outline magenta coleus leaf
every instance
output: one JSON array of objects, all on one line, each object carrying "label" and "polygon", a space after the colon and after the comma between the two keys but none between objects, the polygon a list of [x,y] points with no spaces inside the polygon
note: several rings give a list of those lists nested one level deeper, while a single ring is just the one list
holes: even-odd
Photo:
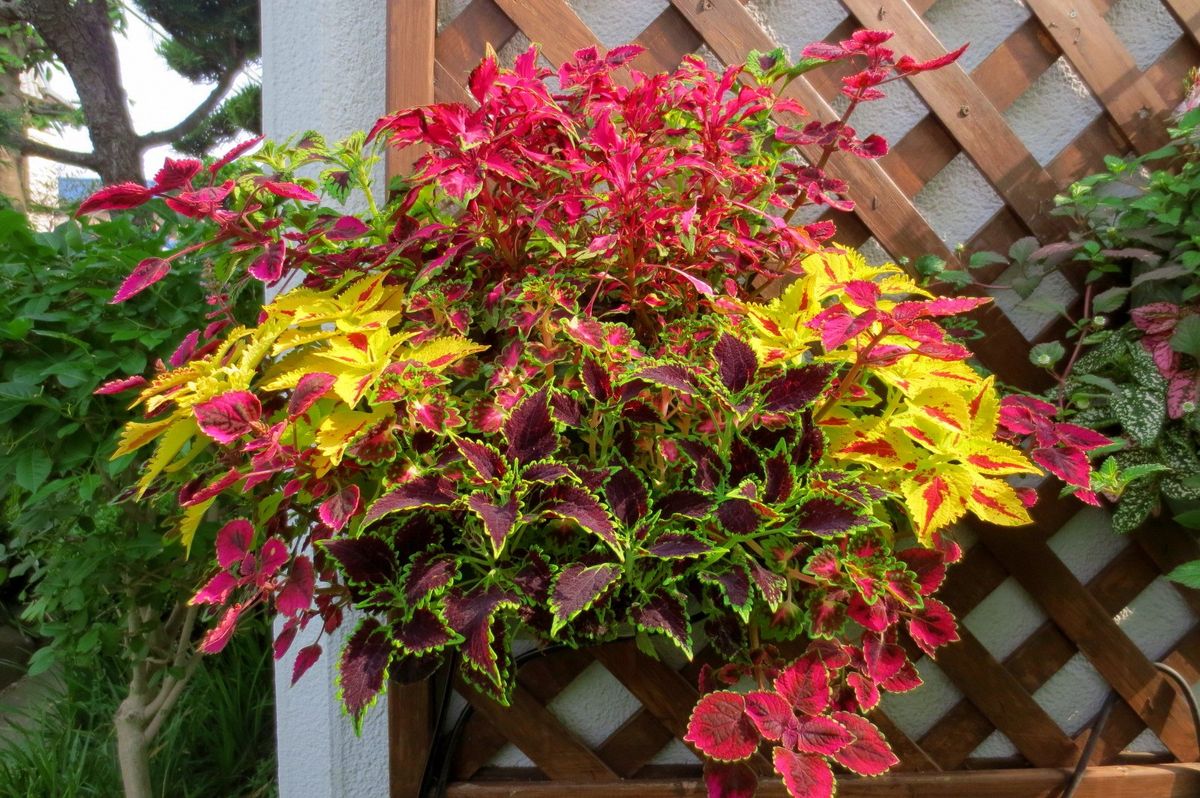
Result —
[{"label": "magenta coleus leaf", "polygon": [[202,167],[202,163],[195,159],[178,159],[166,158],[163,165],[154,176],[154,193],[159,193],[190,185],[192,179]]},{"label": "magenta coleus leaf", "polygon": [[380,586],[390,582],[396,577],[397,567],[394,551],[387,543],[374,537],[364,536],[356,538],[340,538],[325,540],[320,544],[324,549],[337,563],[348,581],[369,586]]},{"label": "magenta coleus leaf", "polygon": [[357,485],[347,485],[324,501],[318,508],[318,518],[334,532],[340,532],[359,508],[360,500],[360,491]]},{"label": "magenta coleus leaf", "polygon": [[131,209],[142,205],[153,196],[153,192],[147,187],[131,182],[127,182],[100,189],[81,203],[76,213],[79,216],[100,211]]},{"label": "magenta coleus leaf", "polygon": [[299,556],[294,561],[286,583],[275,599],[276,610],[282,615],[293,616],[310,608],[312,604],[315,585],[315,575],[311,560],[306,556]]},{"label": "magenta coleus leaf", "polygon": [[110,395],[145,386],[149,383],[145,378],[139,375],[115,379],[104,383],[99,387],[93,391],[93,395]]},{"label": "magenta coleus leaf", "polygon": [[759,781],[756,772],[745,763],[737,762],[733,763],[710,761],[706,761],[702,770],[708,798],[753,798],[757,791]]},{"label": "magenta coleus leaf", "polygon": [[929,656],[934,656],[936,649],[959,639],[956,622],[948,607],[937,599],[927,598],[922,610],[908,622],[908,631],[914,642]]},{"label": "magenta coleus leaf", "polygon": [[855,738],[846,728],[827,715],[818,715],[799,719],[795,728],[795,747],[802,752],[831,756],[852,742]]},{"label": "magenta coleus leaf", "polygon": [[168,364],[176,368],[180,367],[190,360],[194,354],[199,340],[200,334],[200,330],[193,330],[185,336],[176,349],[168,359]]},{"label": "magenta coleus leaf", "polygon": [[295,685],[300,678],[318,661],[322,653],[322,649],[319,644],[315,643],[300,649],[297,653],[293,665],[293,669],[291,679],[291,684]]},{"label": "magenta coleus leaf", "polygon": [[217,624],[206,633],[200,644],[200,650],[206,654],[216,654],[223,650],[228,643],[236,629],[236,625],[241,613],[246,607],[241,604],[234,604],[226,609]]},{"label": "magenta coleus leaf", "polygon": [[723,333],[712,350],[718,365],[718,374],[721,381],[731,393],[738,393],[745,389],[755,377],[758,367],[757,357],[753,349],[747,344],[728,333]]},{"label": "magenta coleus leaf", "polygon": [[775,692],[756,691],[745,694],[745,710],[760,734],[766,739],[777,742],[785,739],[794,740],[798,724],[798,719],[791,705],[782,697]]},{"label": "magenta coleus leaf", "polygon": [[260,179],[259,184],[270,193],[282,198],[314,202],[319,201],[319,197],[306,188],[295,183]]},{"label": "magenta coleus leaf", "polygon": [[553,619],[551,634],[557,634],[558,630],[581,612],[590,608],[605,595],[621,575],[621,568],[618,564],[605,563],[589,566],[577,564],[565,567],[560,571],[554,579],[549,598],[549,605]]},{"label": "magenta coleus leaf", "polygon": [[288,408],[289,419],[295,419],[301,416],[329,391],[335,381],[334,375],[322,372],[311,372],[303,375],[299,380],[289,399]]},{"label": "magenta coleus leaf", "polygon": [[135,296],[167,275],[171,269],[170,261],[160,258],[146,258],[141,261],[122,283],[110,301],[110,304],[117,304],[125,301]]},{"label": "magenta coleus leaf", "polygon": [[215,175],[224,167],[263,141],[264,136],[260,135],[235,145],[210,165],[208,170],[210,174]]},{"label": "magenta coleus leaf", "polygon": [[483,493],[474,493],[468,499],[467,504],[481,519],[492,545],[494,556],[499,557],[504,548],[506,542],[513,529],[518,517],[518,503],[516,497],[510,497],[506,502],[501,502]]},{"label": "magenta coleus leaf", "polygon": [[264,252],[252,262],[248,269],[251,276],[264,283],[269,284],[278,281],[283,275],[287,251],[286,243],[282,240],[270,242],[266,247]]},{"label": "magenta coleus leaf", "polygon": [[854,773],[865,776],[879,776],[898,763],[898,759],[878,729],[869,721],[859,715],[846,712],[834,712],[832,717],[853,735],[854,740],[833,755],[834,760]]},{"label": "magenta coleus leaf", "polygon": [[834,777],[830,765],[823,757],[797,753],[782,747],[776,747],[773,752],[773,762],[776,770],[781,776],[791,798],[832,798],[834,791]]},{"label": "magenta coleus leaf", "polygon": [[190,600],[191,605],[215,604],[219,605],[225,603],[228,598],[239,585],[238,580],[227,571],[220,571],[207,582]]},{"label": "magenta coleus leaf", "polygon": [[363,620],[347,642],[342,652],[338,672],[339,694],[344,708],[354,721],[356,729],[360,731],[365,712],[376,700],[383,690],[393,650],[393,642],[386,628],[378,621],[371,617]]},{"label": "magenta coleus leaf", "polygon": [[393,634],[403,652],[412,655],[422,655],[443,648],[455,639],[454,635],[440,618],[429,609],[420,608],[413,611],[412,616],[393,625]]},{"label": "magenta coleus leaf", "polygon": [[222,569],[229,569],[233,564],[242,560],[249,551],[254,537],[254,528],[250,521],[245,519],[235,519],[225,524],[217,533],[216,542],[216,551],[218,563]]},{"label": "magenta coleus leaf", "polygon": [[751,718],[747,713],[745,698],[739,694],[727,690],[705,694],[696,705],[691,715],[685,740],[693,744],[708,757],[721,762],[735,762],[749,758],[757,749],[761,738]]},{"label": "magenta coleus leaf", "polygon": [[194,413],[200,430],[219,443],[227,445],[251,431],[261,415],[261,404],[255,395],[247,391],[231,391],[195,406]]},{"label": "magenta coleus leaf", "polygon": [[516,407],[504,424],[504,434],[508,443],[507,454],[509,459],[522,463],[526,463],[549,457],[558,447],[557,436],[549,410],[547,390],[543,389],[527,398]]},{"label": "magenta coleus leaf", "polygon": [[809,657],[802,657],[790,664],[774,681],[774,689],[797,710],[807,715],[822,715],[829,707],[831,700],[831,691],[828,671],[824,665]]},{"label": "magenta coleus leaf", "polygon": [[1045,468],[1067,484],[1087,488],[1090,484],[1090,463],[1087,454],[1078,448],[1055,447],[1053,448],[1040,448],[1033,450],[1030,457],[1035,463]]},{"label": "magenta coleus leaf", "polygon": [[368,233],[371,229],[357,217],[347,215],[338,218],[326,233],[326,237],[331,241],[343,241],[358,238]]},{"label": "magenta coleus leaf", "polygon": [[793,369],[769,382],[765,388],[766,396],[764,407],[768,412],[796,412],[809,406],[824,392],[835,367],[829,364],[813,364]]}]

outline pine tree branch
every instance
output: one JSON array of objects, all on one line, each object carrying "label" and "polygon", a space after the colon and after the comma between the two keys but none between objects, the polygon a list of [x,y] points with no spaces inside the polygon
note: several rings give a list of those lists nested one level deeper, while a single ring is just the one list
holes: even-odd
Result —
[{"label": "pine tree branch", "polygon": [[197,128],[215,109],[230,89],[241,71],[245,60],[239,60],[224,72],[208,96],[186,117],[172,128],[148,133],[138,137],[139,146],[144,148],[173,142]]},{"label": "pine tree branch", "polygon": [[94,153],[86,153],[64,149],[39,141],[28,138],[22,138],[15,143],[15,149],[19,150],[23,155],[39,157],[58,162],[95,170],[98,164],[98,159]]}]

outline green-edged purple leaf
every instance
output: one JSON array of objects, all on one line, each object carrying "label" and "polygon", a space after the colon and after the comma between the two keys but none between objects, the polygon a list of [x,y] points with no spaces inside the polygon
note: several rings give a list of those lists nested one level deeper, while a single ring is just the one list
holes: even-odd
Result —
[{"label": "green-edged purple leaf", "polygon": [[392,549],[385,542],[373,537],[365,536],[357,538],[326,539],[319,544],[338,564],[347,581],[373,587],[377,587],[389,583],[396,577],[397,565]]},{"label": "green-edged purple leaf", "polygon": [[692,655],[691,627],[684,602],[678,595],[661,590],[633,609],[631,613],[632,619],[638,627],[646,631],[665,635],[690,659]]},{"label": "green-edged purple leaf", "polygon": [[746,568],[740,565],[731,565],[727,570],[718,573],[708,572],[701,572],[699,576],[701,581],[716,586],[730,607],[741,616],[744,621],[748,620],[752,604],[751,583]]},{"label": "green-edged purple leaf", "polygon": [[345,487],[324,501],[318,508],[318,517],[324,524],[336,533],[341,531],[358,509],[360,501],[360,491],[357,485],[352,484]]},{"label": "green-edged purple leaf", "polygon": [[711,551],[711,546],[693,535],[679,532],[668,532],[659,535],[655,541],[647,549],[653,556],[665,559],[688,558],[702,555]]},{"label": "green-edged purple leaf", "polygon": [[394,624],[393,635],[400,647],[402,652],[416,656],[438,650],[455,640],[455,636],[437,615],[430,610],[422,608],[414,611],[410,619]]},{"label": "green-edged purple leaf", "polygon": [[403,581],[403,593],[409,607],[413,606],[436,594],[447,587],[457,575],[457,565],[449,555],[426,553],[417,555],[406,569]]},{"label": "green-edged purple leaf", "polygon": [[835,782],[831,767],[824,757],[797,753],[782,747],[775,747],[773,754],[773,762],[776,770],[781,776],[791,798],[833,798]]},{"label": "green-edged purple leaf", "polygon": [[823,536],[834,536],[846,534],[855,528],[867,523],[868,519],[852,508],[834,499],[826,497],[817,497],[807,501],[799,509],[794,517],[795,524],[801,530]]},{"label": "green-edged purple leaf", "polygon": [[648,507],[648,496],[646,488],[636,474],[629,467],[621,467],[613,474],[605,485],[605,494],[614,515],[627,527],[632,527],[646,514]]},{"label": "green-edged purple leaf", "polygon": [[637,370],[632,377],[672,389],[686,395],[695,395],[698,391],[695,379],[682,365],[665,364]]},{"label": "green-edged purple leaf", "polygon": [[824,391],[834,370],[831,364],[810,364],[787,372],[771,381],[765,388],[766,396],[764,407],[768,412],[796,412],[804,409],[815,401]]},{"label": "green-edged purple leaf", "polygon": [[499,557],[504,548],[505,542],[512,531],[518,516],[518,505],[516,497],[511,497],[503,505],[482,493],[475,493],[468,498],[468,505],[482,520],[492,544],[494,556]]},{"label": "green-edged purple leaf", "polygon": [[551,484],[563,479],[573,478],[575,474],[567,465],[553,461],[542,461],[529,464],[521,473],[522,479],[526,481]]},{"label": "green-edged purple leaf", "polygon": [[709,758],[723,762],[734,762],[747,759],[756,751],[760,742],[760,736],[754,724],[745,711],[745,700],[742,695],[729,691],[718,691],[705,694],[694,707],[684,740],[693,744]]},{"label": "green-edged purple leaf", "polygon": [[786,587],[786,581],[784,577],[769,570],[755,562],[751,561],[749,567],[751,577],[763,597],[765,602],[772,611],[778,609]]},{"label": "green-edged purple leaf", "polygon": [[371,523],[383,516],[396,511],[423,508],[442,508],[451,506],[457,498],[449,481],[443,477],[433,476],[426,476],[401,484],[375,501],[367,511],[363,522]]},{"label": "green-edged purple leaf", "polygon": [[543,459],[551,455],[558,447],[557,436],[549,410],[547,390],[543,389],[527,398],[515,408],[503,426],[505,437],[508,443],[506,454],[509,459],[522,463]]},{"label": "green-edged purple leaf", "polygon": [[853,736],[853,741],[838,751],[833,758],[840,764],[856,774],[867,776],[881,775],[900,762],[878,729],[868,720],[858,715],[841,711],[832,713],[834,720],[846,727]]},{"label": "green-edged purple leaf", "polygon": [[778,454],[767,459],[765,463],[766,479],[763,494],[763,501],[769,504],[776,504],[787,500],[792,495],[796,482],[787,458],[784,454]]},{"label": "green-edged purple leaf", "polygon": [[676,515],[681,515],[698,520],[706,517],[712,509],[713,501],[708,495],[695,490],[678,490],[667,494],[658,501],[656,508],[664,518]]},{"label": "green-edged purple leaf", "polygon": [[548,504],[545,509],[550,514],[572,520],[579,524],[582,528],[604,540],[619,555],[623,553],[611,520],[598,500],[583,488],[567,487],[559,490],[556,500]]},{"label": "green-edged purple leaf", "polygon": [[386,629],[376,619],[368,618],[362,621],[343,649],[340,662],[338,680],[340,697],[345,710],[353,720],[357,731],[361,733],[362,720],[366,711],[375,701],[383,690],[393,647],[392,641]]},{"label": "green-edged purple leaf", "polygon": [[450,627],[463,638],[460,651],[464,664],[499,687],[502,680],[498,655],[494,649],[495,632],[493,626],[497,614],[503,610],[516,610],[519,605],[519,596],[495,586],[491,586],[463,595],[452,592],[445,597],[445,618]]},{"label": "green-edged purple leaf", "polygon": [[250,431],[261,416],[261,404],[255,395],[247,391],[231,391],[199,404],[194,407],[195,418],[201,431],[219,443],[228,445]]},{"label": "green-edged purple leaf", "polygon": [[595,400],[602,402],[607,401],[613,394],[611,379],[607,370],[590,358],[585,358],[581,372],[581,377],[585,387]]},{"label": "green-edged purple leaf", "polygon": [[463,438],[454,440],[459,451],[480,477],[489,481],[502,478],[508,469],[504,459],[499,452],[487,444]]},{"label": "green-edged purple leaf", "polygon": [[726,470],[726,465],[711,448],[696,441],[688,440],[680,440],[679,447],[685,451],[695,464],[696,471],[695,478],[695,486],[703,491],[713,490],[723,477]]},{"label": "green-edged purple leaf", "polygon": [[582,424],[583,410],[582,404],[575,397],[568,393],[559,391],[552,394],[550,402],[554,419],[563,424],[570,427],[578,427]]},{"label": "green-edged purple leaf", "polygon": [[550,606],[553,618],[551,634],[555,634],[566,624],[581,612],[590,608],[603,596],[620,577],[621,567],[616,564],[608,563],[590,566],[578,564],[565,567],[555,577],[550,597]]},{"label": "green-edged purple leaf", "polygon": [[723,333],[712,350],[718,366],[718,375],[721,381],[730,392],[735,394],[745,389],[757,374],[758,362],[754,350],[747,344],[728,333]]},{"label": "green-edged purple leaf", "polygon": [[750,534],[757,530],[760,522],[758,514],[752,503],[744,499],[736,498],[723,501],[717,508],[717,518],[728,532],[737,535],[743,535]]}]

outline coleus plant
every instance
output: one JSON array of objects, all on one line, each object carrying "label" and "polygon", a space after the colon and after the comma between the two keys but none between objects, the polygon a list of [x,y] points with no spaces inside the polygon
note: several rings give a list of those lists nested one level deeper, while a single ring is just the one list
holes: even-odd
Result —
[{"label": "coleus plant", "polygon": [[[213,261],[214,325],[190,335],[187,356],[151,377],[126,380],[147,419],[128,425],[120,452],[153,446],[138,492],[178,503],[182,543],[216,551],[216,572],[193,599],[214,612],[202,649],[218,652],[252,606],[268,606],[284,617],[277,657],[312,623],[329,633],[354,609],[359,619],[340,657],[339,693],[356,723],[392,679],[422,679],[456,654],[462,679],[504,703],[514,682],[512,642],[519,634],[578,647],[631,636],[651,655],[658,640],[692,656],[697,626],[730,664],[706,675],[687,739],[707,757],[712,795],[745,795],[741,766],[767,740],[789,791],[810,798],[832,794],[831,761],[860,773],[879,774],[896,761],[883,738],[864,717],[885,690],[909,690],[921,682],[898,642],[902,630],[929,654],[957,637],[952,614],[932,596],[959,550],[942,532],[968,511],[1001,525],[1028,522],[1026,507],[1005,476],[1036,471],[1021,453],[998,438],[999,405],[992,383],[964,364],[969,354],[936,321],[978,307],[980,299],[933,297],[893,266],[873,267],[834,242],[831,222],[788,223],[803,204],[848,208],[847,186],[823,173],[831,156],[879,158],[887,144],[838,122],[790,127],[773,116],[805,113],[777,87],[826,61],[862,59],[866,68],[843,80],[850,107],[880,97],[882,83],[952,62],[958,52],[925,64],[893,56],[886,32],[862,31],[840,44],[813,46],[794,67],[780,53],[752,54],[748,67],[716,73],[694,57],[669,74],[619,73],[640,49],[583,50],[558,70],[553,91],[532,48],[505,70],[490,53],[467,81],[473,101],[404,110],[336,146],[311,133],[289,148],[271,145],[202,173],[198,164],[169,163],[157,185],[106,188],[85,203],[84,211],[127,207],[160,195],[176,211],[215,219],[220,231],[201,245]],[[384,144],[425,148],[415,171],[381,207],[371,192],[370,170]],[[234,326],[220,311],[241,286],[294,278],[304,283],[264,306],[254,326]],[[139,267],[120,290],[121,299],[164,277],[171,258]],[[318,191],[338,201],[362,189],[361,214],[321,205]],[[295,679],[323,653],[320,638],[299,650]],[[778,298],[765,303],[756,287],[779,277],[792,282]],[[744,675],[758,682],[746,696],[729,689]],[[800,655],[790,662],[778,652],[790,640]]]}]

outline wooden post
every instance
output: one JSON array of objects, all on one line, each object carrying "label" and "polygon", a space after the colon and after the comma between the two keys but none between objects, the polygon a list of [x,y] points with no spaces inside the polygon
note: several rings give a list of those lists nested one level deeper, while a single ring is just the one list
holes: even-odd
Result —
[{"label": "wooden post", "polygon": [[[434,77],[437,0],[387,0],[386,112],[391,113],[407,107],[431,104],[434,100]],[[386,163],[387,178],[408,173],[421,153],[419,147],[411,146],[402,151],[389,150]]]}]

